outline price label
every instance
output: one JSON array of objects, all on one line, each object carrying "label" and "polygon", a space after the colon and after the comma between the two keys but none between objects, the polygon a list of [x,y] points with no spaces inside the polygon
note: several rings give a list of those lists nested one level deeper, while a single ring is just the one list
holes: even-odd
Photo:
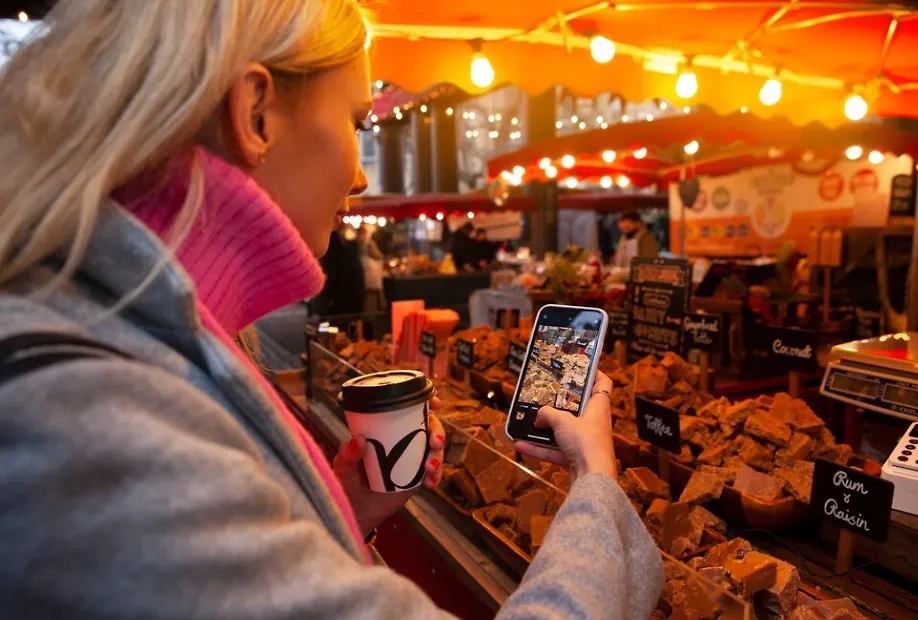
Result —
[{"label": "price label", "polygon": [[693,349],[708,352],[720,352],[722,344],[723,318],[719,315],[695,314],[686,314],[683,320],[683,336],[684,348],[688,350]]},{"label": "price label", "polygon": [[765,333],[766,337],[765,343],[767,356],[770,361],[783,370],[805,373],[812,373],[818,371],[817,354],[817,336],[816,331],[788,328],[769,327]]},{"label": "price label", "polygon": [[511,341],[509,345],[509,351],[505,361],[507,369],[510,372],[519,375],[522,371],[523,364],[525,358],[526,348],[523,346]]},{"label": "price label", "polygon": [[681,452],[680,419],[677,411],[643,398],[638,397],[635,399],[638,433],[639,438],[667,451],[677,454]]},{"label": "price label", "polygon": [[422,331],[420,337],[420,342],[419,349],[422,354],[430,358],[434,358],[437,354],[436,339],[434,334],[428,331]]},{"label": "price label", "polygon": [[457,343],[457,362],[462,367],[470,369],[474,369],[475,363],[474,342],[460,339]]},{"label": "price label", "polygon": [[868,475],[860,471],[839,465],[819,458],[815,463],[810,509],[813,516],[830,521],[855,533],[880,543],[887,542],[894,490],[895,485],[890,481]]}]

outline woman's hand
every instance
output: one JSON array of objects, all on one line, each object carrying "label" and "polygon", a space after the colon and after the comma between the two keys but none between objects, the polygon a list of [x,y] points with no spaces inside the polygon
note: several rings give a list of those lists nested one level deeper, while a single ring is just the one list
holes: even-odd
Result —
[{"label": "woman's hand", "polygon": [[[368,444],[363,436],[356,436],[342,443],[333,462],[333,468],[344,490],[350,501],[362,532],[366,534],[397,512],[415,493],[417,489],[391,493],[378,493],[370,490],[361,461],[367,449]],[[432,489],[439,483],[445,445],[445,432],[441,423],[434,415],[430,415],[428,424],[429,428],[429,452],[427,456],[423,486]],[[438,410],[442,405],[438,399],[433,399],[430,403],[430,410]]]},{"label": "woman's hand", "polygon": [[573,479],[596,471],[617,479],[612,433],[611,400],[612,381],[604,374],[598,371],[592,393],[581,415],[577,417],[568,412],[546,406],[539,410],[535,423],[538,427],[551,427],[559,450],[551,449],[523,442],[515,442],[515,447],[521,454],[542,460],[570,467]]}]

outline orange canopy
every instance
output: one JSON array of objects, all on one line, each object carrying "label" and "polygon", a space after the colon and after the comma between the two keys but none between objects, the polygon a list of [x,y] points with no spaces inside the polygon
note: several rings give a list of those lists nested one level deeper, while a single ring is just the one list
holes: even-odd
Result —
[{"label": "orange canopy", "polygon": [[[527,3],[504,0],[466,0],[454,3],[411,0],[377,0],[369,3],[378,19],[372,53],[373,77],[418,93],[439,82],[451,83],[470,93],[482,92],[470,83],[471,40],[479,39],[496,72],[495,84],[513,83],[534,94],[558,84],[584,96],[610,91],[636,102],[660,96],[684,104],[707,104],[722,114],[746,107],[762,116],[785,115],[798,124],[816,119],[832,127],[844,121],[844,101],[855,88],[869,103],[871,115],[918,117],[918,13],[902,6],[856,1],[689,1],[637,0],[619,3],[582,0],[531,0]],[[599,33],[617,43],[617,54],[609,64],[600,65],[591,59],[588,46],[591,33]],[[675,96],[676,76],[690,59],[698,79],[698,94],[686,101]],[[759,88],[776,70],[784,85],[783,99],[769,108],[759,101]]]}]

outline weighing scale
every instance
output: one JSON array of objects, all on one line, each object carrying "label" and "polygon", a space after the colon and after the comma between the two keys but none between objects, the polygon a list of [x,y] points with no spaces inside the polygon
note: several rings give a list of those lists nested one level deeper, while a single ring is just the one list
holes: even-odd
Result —
[{"label": "weighing scale", "polygon": [[[865,409],[912,421],[918,420],[918,333],[900,333],[833,346],[820,390],[822,395]],[[882,468],[882,477],[893,482],[895,487],[892,509],[918,515],[918,424],[913,423],[902,437]]]}]

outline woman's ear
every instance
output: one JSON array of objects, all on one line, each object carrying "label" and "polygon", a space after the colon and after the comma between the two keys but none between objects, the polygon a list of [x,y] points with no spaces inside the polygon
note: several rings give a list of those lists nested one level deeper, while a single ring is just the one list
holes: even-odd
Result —
[{"label": "woman's ear", "polygon": [[247,168],[254,168],[261,164],[271,147],[276,143],[280,131],[276,126],[277,120],[273,113],[277,102],[275,82],[270,72],[261,64],[253,63],[246,66],[230,88],[227,99],[227,147],[237,154],[242,165]]}]

